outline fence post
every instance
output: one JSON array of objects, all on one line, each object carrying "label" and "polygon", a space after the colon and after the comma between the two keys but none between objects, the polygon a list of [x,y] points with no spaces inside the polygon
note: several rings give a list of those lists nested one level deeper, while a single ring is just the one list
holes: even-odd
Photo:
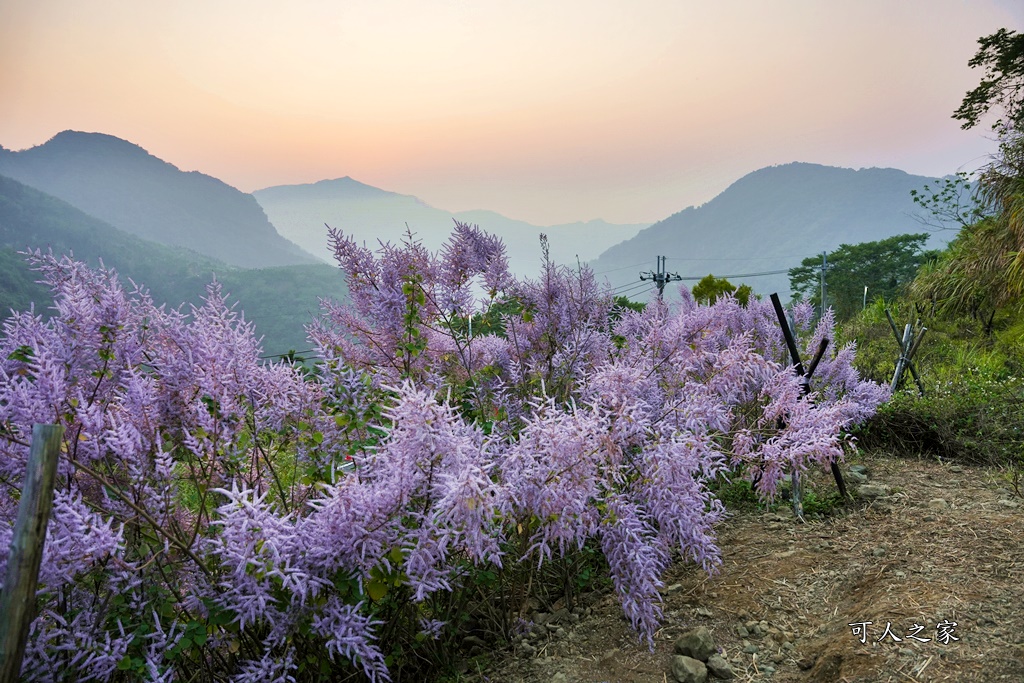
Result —
[{"label": "fence post", "polygon": [[19,678],[30,624],[35,615],[35,597],[38,575],[53,498],[53,492],[60,446],[64,431],[63,426],[34,424],[31,445],[13,538],[11,542],[5,582],[0,597],[0,683],[15,683]]}]

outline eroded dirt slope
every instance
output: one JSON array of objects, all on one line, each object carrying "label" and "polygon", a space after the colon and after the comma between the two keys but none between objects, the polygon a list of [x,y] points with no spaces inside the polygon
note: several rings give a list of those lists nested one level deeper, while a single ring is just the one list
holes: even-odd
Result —
[{"label": "eroded dirt slope", "polygon": [[[675,638],[700,624],[708,627],[739,681],[773,681],[780,683],[983,681],[1024,681],[1024,503],[995,470],[917,460],[900,459],[877,455],[860,455],[856,462],[866,466],[874,498],[859,500],[830,517],[801,523],[787,511],[738,513],[719,528],[724,560],[720,573],[710,578],[694,567],[678,566],[666,577],[665,620],[653,653],[635,638],[612,595],[590,596],[590,606],[578,623],[496,654],[486,668],[474,661],[465,678],[475,681],[671,683],[670,662]],[[825,478],[815,486],[832,485]]]}]

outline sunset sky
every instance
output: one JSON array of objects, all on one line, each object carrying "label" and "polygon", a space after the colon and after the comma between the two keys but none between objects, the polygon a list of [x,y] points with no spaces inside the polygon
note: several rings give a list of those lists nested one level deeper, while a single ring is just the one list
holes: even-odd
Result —
[{"label": "sunset sky", "polygon": [[347,176],[451,210],[486,208],[540,225],[600,218],[616,222],[654,222],[690,205],[705,203],[740,176],[767,165],[803,161],[848,167],[896,167],[915,174],[936,175],[977,168],[995,147],[984,130],[962,131],[950,115],[981,74],[967,66],[980,38],[1002,28],[1024,30],[1024,3],[1019,0],[858,0],[854,1],[656,0],[465,0],[174,0],[0,0],[0,145],[12,150],[32,147],[67,129],[108,133],[131,141],[184,170],[200,170],[244,190]]}]

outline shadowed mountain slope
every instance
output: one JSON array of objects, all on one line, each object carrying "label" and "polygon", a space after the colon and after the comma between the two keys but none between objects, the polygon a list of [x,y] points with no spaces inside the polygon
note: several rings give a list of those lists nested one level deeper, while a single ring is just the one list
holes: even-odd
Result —
[{"label": "shadowed mountain slope", "polygon": [[96,267],[101,261],[116,270],[125,289],[131,289],[130,279],[148,289],[156,302],[176,307],[184,303],[199,303],[213,277],[222,283],[224,290],[264,337],[264,349],[268,354],[308,348],[303,325],[317,312],[320,297],[342,299],[348,296],[340,270],[323,263],[244,270],[179,247],[157,244],[126,233],[62,201],[4,176],[0,176],[0,320],[11,310],[27,310],[33,302],[37,311],[45,313],[52,303],[47,290],[36,282],[38,278],[18,252],[30,249],[52,250],[56,254],[69,254]]},{"label": "shadowed mountain slope", "polygon": [[195,171],[185,172],[153,156],[138,146],[110,135],[64,131],[42,145],[18,152],[0,148],[0,173],[56,197],[128,233],[163,244],[185,247],[233,265],[249,268],[314,263],[315,258],[279,235],[254,198],[212,177]]}]

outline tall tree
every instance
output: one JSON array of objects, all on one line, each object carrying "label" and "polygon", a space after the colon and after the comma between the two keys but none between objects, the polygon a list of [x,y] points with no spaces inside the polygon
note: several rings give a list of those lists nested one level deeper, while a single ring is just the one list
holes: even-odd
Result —
[{"label": "tall tree", "polygon": [[[888,299],[902,294],[903,290],[915,277],[920,266],[930,255],[924,249],[928,233],[897,235],[883,240],[852,245],[843,244],[836,250],[826,255],[827,266],[825,276],[827,305],[833,307],[839,320],[849,318],[861,310],[865,286],[872,298],[882,297]],[[809,299],[815,306],[821,306],[820,276],[822,264],[820,257],[804,259],[800,266],[789,271],[791,287],[797,297]]]},{"label": "tall tree", "polygon": [[967,93],[952,118],[962,121],[963,129],[974,128],[992,109],[998,112],[992,127],[999,139],[999,150],[980,174],[978,181],[978,195],[989,216],[965,228],[933,268],[928,269],[911,289],[915,296],[928,300],[941,312],[952,314],[969,314],[983,320],[989,332],[997,309],[1018,303],[1024,295],[1024,134],[1024,34],[1001,29],[994,34],[979,39],[979,50],[969,62],[971,68],[983,67],[984,73],[978,86]]}]

